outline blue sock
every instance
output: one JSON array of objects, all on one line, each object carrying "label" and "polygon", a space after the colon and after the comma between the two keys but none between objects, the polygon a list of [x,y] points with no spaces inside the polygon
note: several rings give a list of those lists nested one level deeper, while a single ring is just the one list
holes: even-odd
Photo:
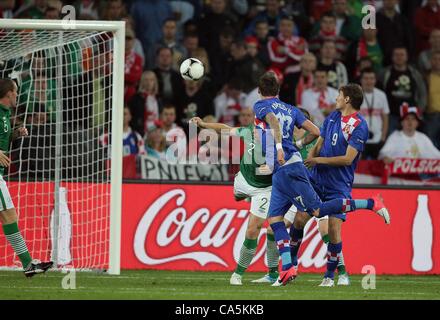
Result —
[{"label": "blue sock", "polygon": [[304,229],[297,229],[292,225],[290,228],[290,240],[291,238],[290,244],[291,248],[290,249],[291,256],[293,265],[296,266],[298,265],[298,253],[302,240],[304,231],[302,230]]},{"label": "blue sock", "polygon": [[290,238],[286,228],[284,222],[275,222],[270,225],[274,233],[274,236],[276,241],[282,264],[282,269],[283,271],[287,270],[292,267],[292,262],[290,252]]},{"label": "blue sock", "polygon": [[374,205],[374,201],[372,199],[362,200],[345,199],[339,198],[340,199],[335,199],[324,202],[321,204],[319,217],[323,217],[330,214],[334,214],[346,212],[350,212],[354,211],[358,209],[368,209],[372,210]]},{"label": "blue sock", "polygon": [[327,270],[324,277],[334,279],[334,273],[337,267],[341,252],[342,252],[342,242],[336,244],[330,243],[328,244],[327,261]]},{"label": "blue sock", "polygon": [[372,199],[368,199],[366,200],[351,200],[354,202],[355,206],[355,208],[360,209],[367,209],[372,210],[374,206],[374,200]]}]

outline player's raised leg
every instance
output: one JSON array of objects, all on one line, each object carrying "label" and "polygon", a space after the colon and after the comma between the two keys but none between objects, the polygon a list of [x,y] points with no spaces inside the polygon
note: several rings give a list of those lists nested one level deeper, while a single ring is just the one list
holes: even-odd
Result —
[{"label": "player's raised leg", "polygon": [[380,195],[377,195],[372,198],[366,199],[356,199],[342,198],[334,199],[327,201],[323,202],[319,209],[314,212],[313,215],[320,218],[326,216],[336,213],[345,213],[355,211],[361,209],[366,209],[374,212],[383,218],[386,224],[390,224],[390,215],[387,208],[386,208]]}]

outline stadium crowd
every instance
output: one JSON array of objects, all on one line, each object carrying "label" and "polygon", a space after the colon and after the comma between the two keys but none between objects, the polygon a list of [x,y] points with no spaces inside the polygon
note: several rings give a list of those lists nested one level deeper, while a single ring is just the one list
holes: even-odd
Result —
[{"label": "stadium crowd", "polygon": [[[316,124],[320,125],[334,108],[339,87],[350,82],[358,82],[366,93],[361,112],[368,122],[370,133],[363,159],[382,159],[391,163],[396,156],[414,158],[421,157],[440,158],[440,36],[440,0],[385,0],[381,1],[343,0],[194,0],[177,1],[157,0],[85,0],[71,1],[49,0],[5,0],[0,2],[0,18],[56,19],[62,17],[61,10],[63,5],[74,5],[78,20],[126,20],[124,139],[124,155],[146,154],[164,160],[167,147],[171,144],[167,136],[186,144],[189,119],[197,115],[207,121],[218,121],[233,126],[248,125],[252,119],[252,106],[258,99],[257,80],[267,70],[274,70],[281,83],[280,99],[308,110]],[[183,80],[179,72],[179,64],[188,57],[200,58],[205,67],[205,76],[197,82]],[[371,4],[376,8],[376,29],[362,29],[362,7]]]}]

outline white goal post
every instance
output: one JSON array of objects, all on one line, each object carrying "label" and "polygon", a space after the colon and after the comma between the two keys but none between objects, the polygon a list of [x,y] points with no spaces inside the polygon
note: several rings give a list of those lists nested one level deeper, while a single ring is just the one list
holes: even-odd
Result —
[{"label": "white goal post", "polygon": [[[69,266],[79,270],[104,270],[111,274],[120,274],[122,171],[122,136],[124,96],[125,21],[96,21],[0,19],[0,78],[10,77],[18,82],[19,94],[16,110],[11,110],[11,127],[26,126],[30,136],[11,143],[12,164],[5,177],[19,217],[20,228],[33,258],[43,260],[52,259],[59,268]],[[0,268],[6,269],[19,267],[17,258],[2,236],[0,236]]]}]

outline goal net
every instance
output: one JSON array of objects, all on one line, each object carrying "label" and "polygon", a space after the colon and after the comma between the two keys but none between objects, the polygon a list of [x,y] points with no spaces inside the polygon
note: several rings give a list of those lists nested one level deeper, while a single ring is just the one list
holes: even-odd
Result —
[{"label": "goal net", "polygon": [[[63,21],[33,20],[14,20],[0,20],[0,77],[14,79],[18,86],[17,106],[11,109],[11,125],[12,129],[24,126],[28,129],[29,136],[11,141],[9,156],[12,161],[4,176],[19,217],[19,226],[32,257],[36,259],[54,261],[58,267],[107,270],[112,274],[119,274],[122,136],[123,76],[125,27],[122,22],[76,22],[74,27],[67,28]],[[0,267],[9,268],[22,267],[4,236],[0,235]]]}]

